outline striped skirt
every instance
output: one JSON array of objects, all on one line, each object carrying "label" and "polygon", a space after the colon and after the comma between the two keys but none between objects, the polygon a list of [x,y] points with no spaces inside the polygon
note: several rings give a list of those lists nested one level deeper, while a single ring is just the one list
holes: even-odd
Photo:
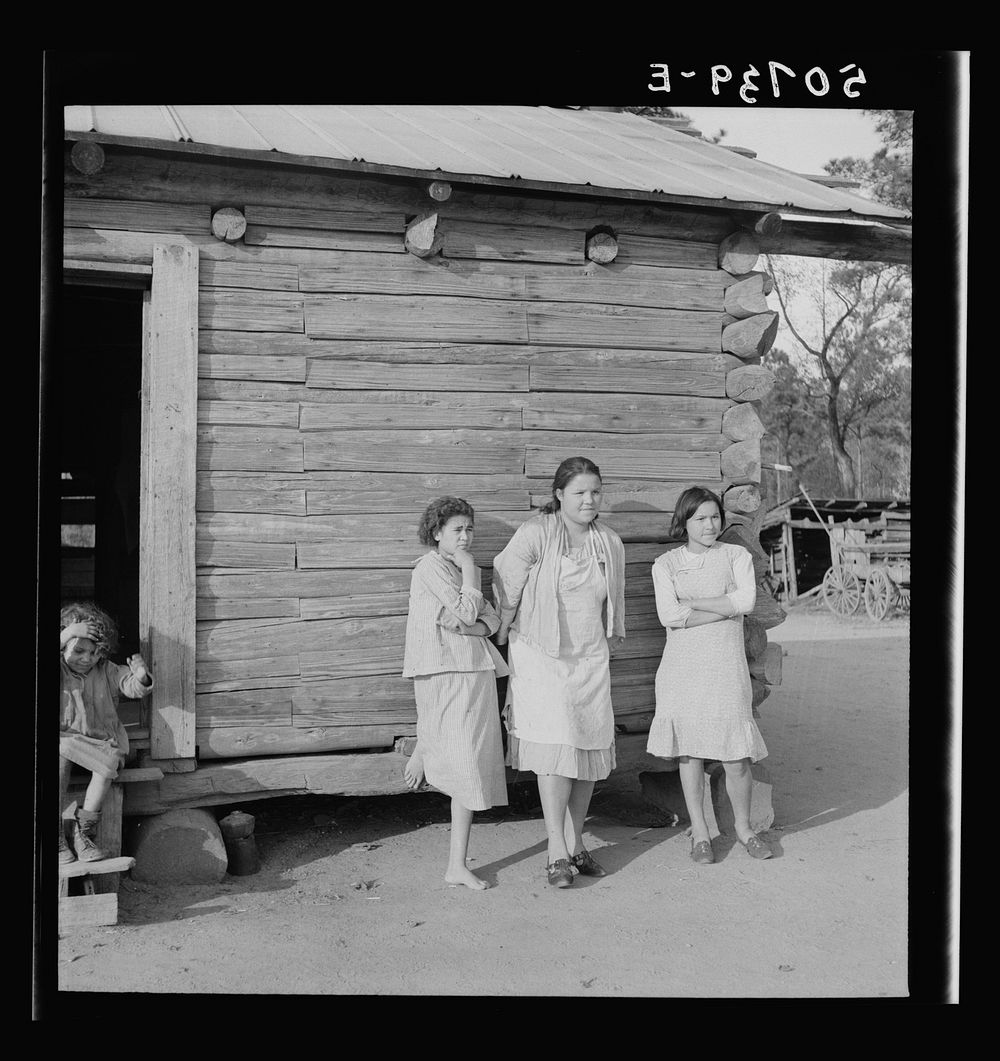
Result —
[{"label": "striped skirt", "polygon": [[481,810],[508,804],[496,684],[496,671],[492,670],[471,672],[450,672],[414,677],[414,688],[417,710],[417,736],[427,783],[454,798],[469,810]]}]

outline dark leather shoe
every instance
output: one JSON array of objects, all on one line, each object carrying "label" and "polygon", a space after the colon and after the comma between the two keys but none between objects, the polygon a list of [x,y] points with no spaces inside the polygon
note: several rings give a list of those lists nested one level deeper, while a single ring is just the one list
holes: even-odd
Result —
[{"label": "dark leather shoe", "polygon": [[695,862],[701,864],[709,864],[715,862],[715,856],[710,841],[702,841],[693,844],[691,850],[691,859]]},{"label": "dark leather shoe", "polygon": [[556,887],[563,888],[572,886],[573,882],[573,878],[572,865],[569,859],[559,859],[554,862],[546,866],[548,883]]},{"label": "dark leather shoe", "polygon": [[571,861],[581,875],[597,877],[602,877],[606,876],[606,871],[600,864],[595,861],[590,853],[586,849],[582,849],[579,853],[571,857]]},{"label": "dark leather shoe", "polygon": [[754,833],[744,844],[747,851],[753,858],[760,859],[766,859],[772,857],[773,853],[770,847]]}]

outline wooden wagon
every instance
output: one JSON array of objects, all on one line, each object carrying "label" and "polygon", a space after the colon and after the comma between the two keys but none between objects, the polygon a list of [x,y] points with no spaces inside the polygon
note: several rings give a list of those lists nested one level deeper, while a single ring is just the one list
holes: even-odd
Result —
[{"label": "wooden wagon", "polygon": [[865,536],[865,532],[833,527],[831,535],[831,565],[824,576],[821,592],[826,606],[837,615],[846,616],[856,613],[862,602],[869,617],[882,622],[894,609],[908,610],[910,589],[910,547],[908,542],[851,540],[852,535]]}]

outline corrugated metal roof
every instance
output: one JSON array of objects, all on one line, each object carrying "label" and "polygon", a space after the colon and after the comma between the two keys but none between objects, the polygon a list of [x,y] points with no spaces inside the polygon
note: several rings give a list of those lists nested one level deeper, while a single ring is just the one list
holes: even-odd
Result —
[{"label": "corrugated metal roof", "polygon": [[[910,511],[910,499],[882,499],[870,500],[855,498],[812,498],[812,504],[800,493],[767,510],[762,522],[762,529],[784,522],[787,513],[796,518],[814,519],[813,505],[822,516],[832,516],[835,522],[877,517],[887,510],[891,510],[909,518]],[[822,527],[818,521],[815,526]]]},{"label": "corrugated metal roof", "polygon": [[895,221],[909,219],[906,213],[824,185],[633,114],[523,106],[396,106],[166,105],[162,106],[66,106],[65,127],[67,134],[92,132],[107,137],[196,144],[240,151],[369,164],[393,171],[460,181],[464,176],[512,186],[534,183],[595,191],[646,193],[653,199],[715,203]]}]

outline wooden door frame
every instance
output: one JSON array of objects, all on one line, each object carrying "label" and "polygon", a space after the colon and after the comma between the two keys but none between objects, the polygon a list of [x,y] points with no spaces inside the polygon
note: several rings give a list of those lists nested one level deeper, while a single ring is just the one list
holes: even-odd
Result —
[{"label": "wooden door frame", "polygon": [[197,395],[198,254],[194,247],[163,243],[153,246],[152,266],[100,261],[65,261],[64,282],[137,286],[144,289],[143,314],[140,463],[140,541],[139,632],[141,650],[155,678],[149,702],[149,754],[152,759],[194,759],[196,750],[195,679],[195,538]]}]

